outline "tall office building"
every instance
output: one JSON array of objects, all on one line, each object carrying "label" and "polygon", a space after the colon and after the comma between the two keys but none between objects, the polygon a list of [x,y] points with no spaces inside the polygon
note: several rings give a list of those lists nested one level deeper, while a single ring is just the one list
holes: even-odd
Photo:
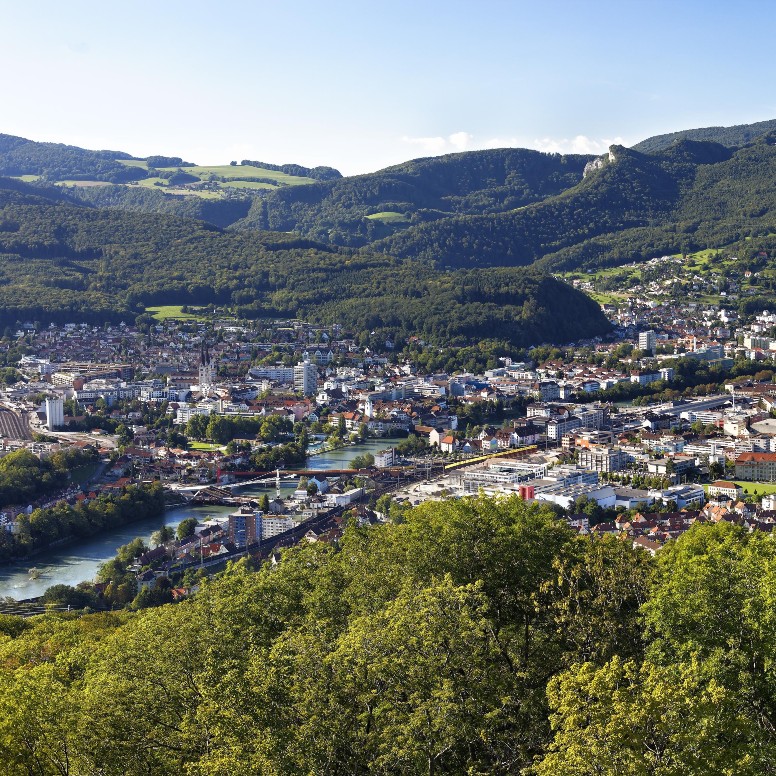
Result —
[{"label": "tall office building", "polygon": [[235,512],[228,515],[228,530],[229,540],[238,548],[246,547],[257,543],[261,536],[261,517],[262,513],[253,510],[247,507],[242,507]]},{"label": "tall office building", "polygon": [[652,330],[639,332],[638,344],[639,348],[642,352],[648,352],[652,355],[655,355],[656,349],[656,333]]},{"label": "tall office building", "polygon": [[317,365],[306,360],[294,366],[294,390],[306,396],[314,395],[317,390]]}]

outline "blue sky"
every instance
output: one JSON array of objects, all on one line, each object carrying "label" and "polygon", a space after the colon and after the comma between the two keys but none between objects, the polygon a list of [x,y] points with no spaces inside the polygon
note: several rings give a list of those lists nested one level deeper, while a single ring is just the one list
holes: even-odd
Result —
[{"label": "blue sky", "polygon": [[205,165],[249,158],[274,163],[329,164],[348,174],[371,171],[418,156],[490,147],[515,146],[565,152],[601,152],[613,141],[630,145],[650,135],[694,127],[737,124],[776,118],[772,40],[776,7],[767,1],[729,4],[695,0],[620,2],[564,0],[449,2],[397,1],[387,3],[290,0],[207,3],[196,0],[30,2],[0,0],[0,66],[4,75],[0,103],[0,132],[94,148],[111,148],[139,155],[170,154]]}]

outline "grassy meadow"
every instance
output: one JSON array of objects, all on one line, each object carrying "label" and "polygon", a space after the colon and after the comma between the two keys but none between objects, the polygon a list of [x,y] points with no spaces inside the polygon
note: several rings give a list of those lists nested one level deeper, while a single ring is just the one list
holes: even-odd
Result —
[{"label": "grassy meadow", "polygon": [[201,320],[204,317],[200,314],[188,312],[183,313],[181,305],[164,305],[160,306],[147,307],[145,312],[150,314],[157,320],[162,321],[168,319]]}]

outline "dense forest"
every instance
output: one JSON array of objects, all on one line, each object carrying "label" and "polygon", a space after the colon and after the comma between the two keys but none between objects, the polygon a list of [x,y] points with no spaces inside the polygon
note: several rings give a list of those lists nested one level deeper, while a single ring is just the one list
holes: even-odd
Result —
[{"label": "dense forest", "polygon": [[[550,270],[584,268],[728,244],[776,230],[776,136],[765,131],[772,121],[759,124],[730,128],[730,132],[699,132],[705,140],[695,140],[693,130],[650,153],[615,146],[582,176],[582,169],[590,157],[569,157],[514,149],[458,154],[410,162],[388,170],[329,183],[283,189],[254,200],[247,216],[231,226],[290,230],[334,245],[367,246],[393,255],[423,259],[441,268],[529,265],[537,261]],[[751,140],[750,144],[734,148],[736,139]]]},{"label": "dense forest", "polygon": [[298,232],[321,242],[361,247],[414,224],[432,221],[452,215],[495,213],[515,209],[559,193],[581,181],[585,165],[593,156],[549,154],[525,149],[497,149],[418,159],[374,173],[346,178],[335,181],[274,191],[254,201],[248,216],[234,226]]},{"label": "dense forest", "polygon": [[585,268],[722,245],[776,231],[776,120],[747,125],[695,129],[647,139],[632,149],[617,147],[593,164],[592,156],[549,154],[523,149],[494,149],[413,160],[375,173],[343,178],[333,169],[243,161],[238,169],[290,174],[301,180],[319,179],[302,185],[274,185],[264,189],[223,189],[214,197],[164,193],[158,189],[109,184],[124,177],[155,175],[187,181],[187,163],[177,157],[148,157],[147,164],[173,164],[165,169],[137,167],[127,153],[91,151],[50,143],[38,143],[0,135],[0,175],[38,174],[44,181],[89,179],[106,182],[104,186],[70,188],[63,197],[80,204],[196,219],[230,230],[289,232],[320,245],[360,248],[418,260],[440,269],[528,265],[539,261],[546,270]]},{"label": "dense forest", "polygon": [[37,175],[51,181],[64,180],[96,180],[117,183],[127,182],[145,177],[147,171],[121,164],[118,159],[132,159],[129,154],[113,151],[91,151],[73,146],[56,143],[41,143],[10,135],[0,134],[0,175],[11,176]]},{"label": "dense forest", "polygon": [[0,758],[6,774],[136,776],[245,776],[257,774],[534,774],[538,776],[757,775],[773,773],[776,760],[773,590],[776,546],[767,534],[748,534],[731,524],[697,525],[654,558],[622,540],[579,538],[547,508],[516,500],[478,499],[424,504],[404,514],[403,522],[372,528],[350,527],[337,547],[319,543],[287,551],[279,564],[253,572],[242,562],[203,586],[194,599],[145,611],[0,620]]},{"label": "dense forest", "polygon": [[776,229],[776,147],[770,134],[735,152],[720,144],[683,140],[660,154],[646,154],[616,146],[596,170],[591,170],[582,182],[558,196],[511,213],[477,216],[462,216],[414,226],[374,245],[394,255],[433,258],[439,266],[504,265],[528,264],[539,260],[546,267],[569,269],[614,263],[668,253],[727,244],[748,235],[766,234]]},{"label": "dense forest", "polygon": [[645,153],[651,153],[664,150],[679,141],[684,139],[715,142],[731,148],[737,148],[749,144],[761,136],[776,131],[776,120],[768,120],[750,124],[729,126],[727,127],[719,126],[693,129],[664,134],[650,137],[632,146],[635,150]]},{"label": "dense forest", "polygon": [[284,173],[288,175],[310,178],[323,181],[330,180],[336,180],[342,178],[342,174],[337,170],[328,166],[319,166],[312,168],[305,167],[297,164],[282,164],[280,165],[258,161],[250,160],[243,160],[239,163],[244,166],[251,166]]},{"label": "dense forest", "polygon": [[251,200],[243,196],[233,196],[217,199],[177,194],[171,194],[148,188],[113,186],[92,186],[68,189],[70,200],[98,207],[116,208],[133,212],[166,214],[204,221],[224,229],[248,215],[251,207]]},{"label": "dense forest", "polygon": [[247,231],[229,233],[204,222],[158,214],[132,213],[114,209],[77,206],[55,189],[48,198],[49,189],[0,180],[0,322],[8,326],[19,320],[67,322],[76,318],[93,322],[133,318],[151,304],[227,304],[243,317],[303,317],[324,322],[339,322],[355,330],[403,338],[414,335],[449,344],[463,344],[494,337],[522,346],[545,341],[566,342],[607,332],[608,324],[595,303],[566,284],[538,272],[509,267],[495,272],[472,270],[444,274],[427,262],[326,247],[289,234]]}]

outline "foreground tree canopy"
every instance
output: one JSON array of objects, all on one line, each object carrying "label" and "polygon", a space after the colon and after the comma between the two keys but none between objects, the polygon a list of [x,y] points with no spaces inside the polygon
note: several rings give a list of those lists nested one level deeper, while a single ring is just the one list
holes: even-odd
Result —
[{"label": "foreground tree canopy", "polygon": [[287,552],[279,565],[254,572],[240,563],[207,584],[192,601],[138,612],[0,621],[0,761],[6,774],[189,774],[196,776],[267,774],[509,774],[763,774],[773,772],[774,752],[774,543],[767,535],[746,535],[730,525],[696,526],[656,560],[616,539],[579,539],[547,509],[515,500],[476,499],[418,506],[401,523],[374,528],[349,528],[338,548],[317,543]]}]

